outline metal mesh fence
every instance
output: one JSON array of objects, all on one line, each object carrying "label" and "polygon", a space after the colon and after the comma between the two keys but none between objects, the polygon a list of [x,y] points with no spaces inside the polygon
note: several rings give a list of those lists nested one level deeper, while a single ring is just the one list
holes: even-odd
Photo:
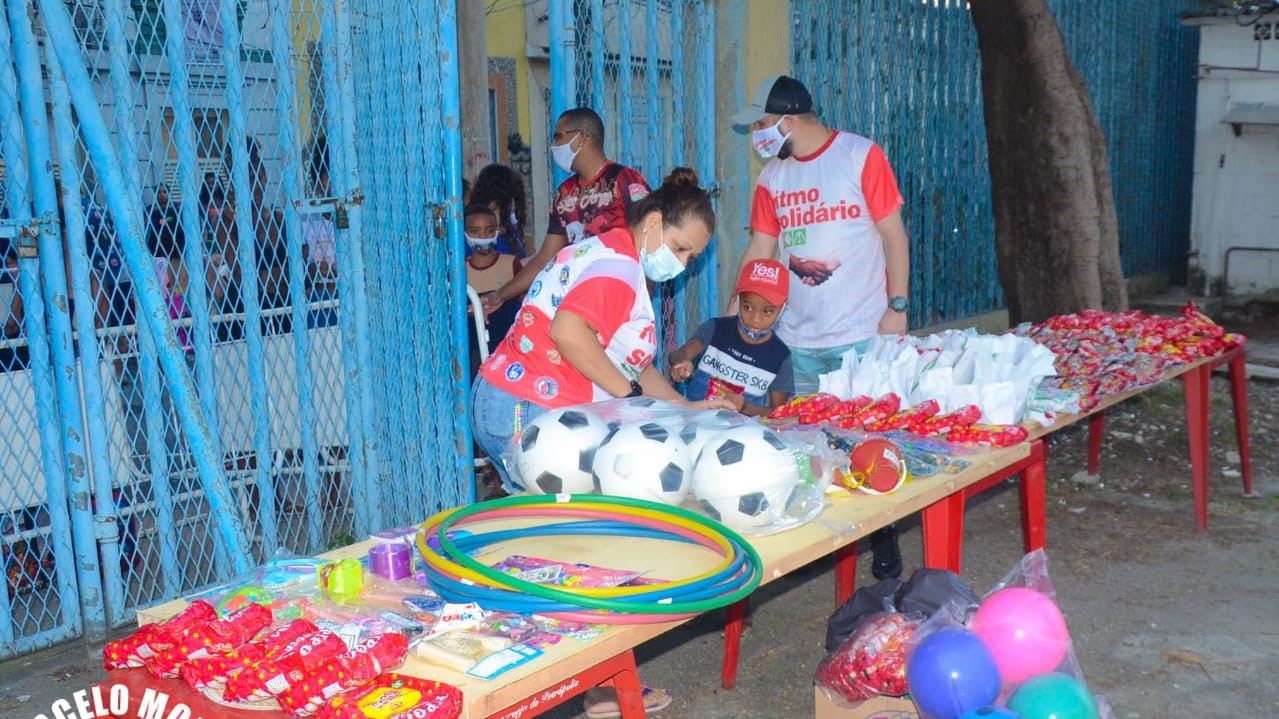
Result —
[{"label": "metal mesh fence", "polygon": [[[572,0],[572,24],[575,29],[575,55],[571,68],[552,68],[552,75],[576,88],[572,103],[597,110],[606,124],[606,155],[638,170],[654,188],[674,167],[689,166],[696,170],[704,187],[718,189],[714,171],[715,76],[713,65],[714,37],[713,10],[700,0]],[[658,353],[672,350],[688,338],[699,323],[717,313],[716,280],[716,244],[713,240],[703,256],[674,282],[659,286],[654,296],[662,341]]]},{"label": "metal mesh fence", "polygon": [[[28,9],[33,41],[9,40],[9,27],[20,25],[6,9],[0,46],[0,136],[3,201],[0,366],[0,539],[9,590],[0,594],[0,617],[11,618],[0,638],[0,655],[44,645],[78,632],[80,558],[100,559],[98,621],[122,625],[138,607],[178,595],[280,552],[313,553],[372,529],[370,504],[358,509],[353,484],[366,481],[363,428],[371,420],[357,385],[364,369],[354,336],[367,323],[354,316],[363,260],[355,214],[360,200],[351,112],[341,113],[339,57],[351,58],[349,17],[322,0],[48,0]],[[54,20],[68,20],[87,84],[106,124],[118,177],[101,167],[81,105],[70,106],[50,35]],[[149,333],[140,302],[144,288],[125,257],[141,241],[177,346]],[[50,154],[59,201],[56,216],[43,217],[28,185],[28,143]],[[227,486],[248,535],[251,557],[230,553],[209,484]],[[18,50],[34,47],[47,104],[19,101]],[[199,414],[212,431],[216,471],[202,471],[184,417]],[[448,275],[422,269],[447,257],[418,255],[398,259],[388,274],[444,283]],[[433,386],[434,366],[423,357],[390,352],[382,362],[390,374],[402,363],[418,368],[415,391]],[[458,413],[412,408],[453,451]],[[171,393],[162,365],[167,351],[182,357],[175,366],[194,379],[195,397]],[[18,257],[23,234],[43,227],[61,252]],[[36,107],[58,137],[41,140],[18,122],[18,107]],[[74,402],[82,428],[60,416],[51,387],[61,360],[74,387],[55,398],[63,412]],[[92,484],[92,506],[67,518],[66,488]],[[382,391],[407,418],[411,402],[398,387]],[[393,224],[395,203],[423,205],[402,191],[383,204]],[[437,445],[407,441],[425,465]],[[123,197],[137,209],[135,218],[111,211]],[[392,119],[401,134],[416,121],[406,114]],[[71,446],[72,429],[83,429],[83,452]],[[58,308],[75,329],[58,335]],[[95,521],[111,527],[94,546]],[[401,487],[373,496],[393,501]],[[417,168],[438,179],[441,166]],[[423,516],[415,506],[404,519]]]},{"label": "metal mesh fence", "polygon": [[[919,326],[963,318],[1002,307],[1003,299],[996,268],[980,81],[980,57],[966,3],[956,0],[908,4],[883,0],[850,4],[824,0],[792,4],[792,64],[794,73],[812,88],[818,113],[828,124],[871,137],[885,148],[907,202],[903,211],[912,243],[912,326]],[[1188,238],[1194,102],[1193,67],[1197,38],[1178,25],[1177,12],[1195,5],[1190,0],[1100,4],[1073,0],[1052,0],[1051,5],[1062,28],[1071,57],[1087,81],[1097,113],[1108,137],[1125,272],[1183,269]]]},{"label": "metal mesh fence", "polygon": [[461,165],[457,97],[456,13],[452,2],[401,3],[390,0],[360,0],[351,6],[355,77],[346,110],[361,117],[360,135],[355,139],[365,200],[359,211],[365,238],[362,275],[368,303],[367,344],[362,348],[368,424],[372,433],[364,448],[370,452],[369,521],[377,525],[404,524],[473,498],[473,484],[466,401],[469,373],[465,319],[465,290],[460,208]]}]

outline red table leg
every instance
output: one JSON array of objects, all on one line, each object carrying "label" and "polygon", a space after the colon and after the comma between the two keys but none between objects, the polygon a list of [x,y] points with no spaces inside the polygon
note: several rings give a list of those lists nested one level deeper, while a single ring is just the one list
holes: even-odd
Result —
[{"label": "red table leg", "polygon": [[[489,719],[526,719],[539,715],[596,686],[611,686],[616,690],[618,703],[623,719],[646,719],[646,714],[637,667],[633,651],[628,650],[502,710],[489,715]],[[207,713],[203,716],[222,717],[219,713]]]},{"label": "red table leg", "polygon": [[964,512],[966,500],[965,492],[961,490],[925,508],[921,514],[924,550],[924,563],[926,567],[947,569],[957,574],[961,573]]},{"label": "red table leg", "polygon": [[856,580],[856,564],[858,553],[857,541],[836,550],[835,554],[836,606],[841,606],[851,597],[855,590]]},{"label": "red table leg", "polygon": [[1208,482],[1209,436],[1208,428],[1210,367],[1206,364],[1182,375],[1185,395],[1195,511],[1197,529],[1202,532],[1207,530],[1208,510]]},{"label": "red table leg", "polygon": [[728,606],[724,635],[724,650],[722,662],[721,685],[725,690],[730,690],[735,687],[744,617],[748,600],[741,600]]},{"label": "red table leg", "polygon": [[1023,471],[1019,484],[1022,513],[1023,535],[1023,544],[1025,552],[1046,548],[1046,467],[1047,451],[1043,439],[1033,441],[1031,448],[1031,461]]},{"label": "red table leg", "polygon": [[633,653],[628,650],[629,666],[621,669],[603,684],[612,686],[616,690],[618,705],[623,719],[646,719],[646,713],[643,696],[643,688],[639,679]]},{"label": "red table leg", "polygon": [[1252,473],[1248,411],[1248,400],[1246,366],[1246,354],[1241,348],[1228,362],[1228,375],[1231,386],[1238,447],[1241,463],[1241,470],[1244,495],[1252,495]]},{"label": "red table leg", "polygon": [[1088,472],[1092,475],[1097,475],[1099,471],[1099,466],[1101,446],[1104,429],[1104,412],[1099,411],[1090,416],[1089,420],[1088,449]]}]

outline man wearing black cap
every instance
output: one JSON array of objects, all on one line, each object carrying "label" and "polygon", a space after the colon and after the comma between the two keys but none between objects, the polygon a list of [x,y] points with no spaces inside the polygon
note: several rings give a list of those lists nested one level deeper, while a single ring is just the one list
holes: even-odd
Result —
[{"label": "man wearing black cap", "polygon": [[[751,222],[752,235],[741,262],[777,256],[793,273],[787,310],[775,326],[778,336],[791,348],[796,395],[817,392],[819,375],[840,368],[843,356],[852,349],[863,350],[875,334],[904,334],[908,328],[909,245],[900,211],[904,202],[882,148],[866,137],[825,127],[813,111],[812,96],[801,82],[785,75],[766,78],[759,86],[750,105],[732,117],[735,127],[751,131],[752,146],[761,157],[769,160],[759,176],[752,201]],[[877,578],[900,575],[901,565],[895,531],[891,527],[870,539],[876,557],[871,569]]]}]

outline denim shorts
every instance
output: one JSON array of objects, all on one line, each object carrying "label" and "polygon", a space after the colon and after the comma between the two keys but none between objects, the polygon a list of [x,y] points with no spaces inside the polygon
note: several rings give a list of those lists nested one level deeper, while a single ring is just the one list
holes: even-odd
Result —
[{"label": "denim shorts", "polygon": [[795,395],[799,396],[817,393],[820,375],[839,369],[842,364],[842,358],[850,350],[857,350],[859,354],[864,352],[869,344],[870,338],[853,343],[827,348],[791,348],[791,358],[794,377]]},{"label": "denim shorts", "polygon": [[471,422],[474,440],[489,457],[502,479],[504,488],[509,492],[521,491],[511,480],[506,464],[510,443],[532,420],[548,411],[546,408],[516,396],[489,383],[482,376],[476,378],[472,390]]}]

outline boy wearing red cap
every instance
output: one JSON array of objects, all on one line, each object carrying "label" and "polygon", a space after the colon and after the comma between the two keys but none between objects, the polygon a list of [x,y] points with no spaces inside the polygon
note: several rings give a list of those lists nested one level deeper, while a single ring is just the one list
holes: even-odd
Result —
[{"label": "boy wearing red cap", "polygon": [[773,328],[786,304],[789,291],[789,273],[784,265],[774,259],[759,259],[746,263],[742,269],[733,295],[739,299],[737,315],[714,318],[703,323],[689,341],[669,355],[670,377],[675,382],[687,380],[685,395],[690,401],[719,396],[731,399],[740,413],[760,417],[787,401],[794,390],[794,380],[789,347],[773,333]]}]

